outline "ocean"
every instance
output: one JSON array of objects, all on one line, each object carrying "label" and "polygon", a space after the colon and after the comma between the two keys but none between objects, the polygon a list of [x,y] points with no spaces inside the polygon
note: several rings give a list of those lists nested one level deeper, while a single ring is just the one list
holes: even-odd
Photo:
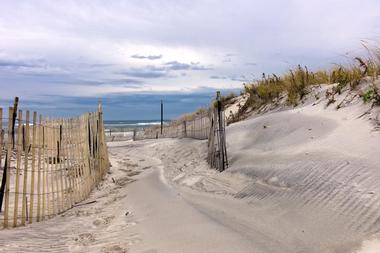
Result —
[{"label": "ocean", "polygon": [[[155,125],[161,125],[160,120],[106,120],[104,121],[105,129],[116,129],[135,128],[143,128]],[[168,122],[170,121],[164,121],[164,124]]]}]

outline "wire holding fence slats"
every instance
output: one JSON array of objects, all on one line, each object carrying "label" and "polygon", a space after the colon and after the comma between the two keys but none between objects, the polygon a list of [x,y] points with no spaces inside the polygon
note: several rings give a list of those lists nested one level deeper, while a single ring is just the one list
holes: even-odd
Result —
[{"label": "wire holding fence slats", "polygon": [[71,208],[88,197],[93,188],[97,185],[109,169],[108,153],[104,133],[103,114],[101,104],[95,113],[87,113],[77,117],[66,119],[49,119],[35,112],[26,111],[25,115],[22,110],[17,110],[17,98],[14,105],[8,109],[8,118],[3,119],[4,111],[0,107],[0,212],[0,219],[4,228],[15,227],[29,223],[42,221],[55,216]]}]

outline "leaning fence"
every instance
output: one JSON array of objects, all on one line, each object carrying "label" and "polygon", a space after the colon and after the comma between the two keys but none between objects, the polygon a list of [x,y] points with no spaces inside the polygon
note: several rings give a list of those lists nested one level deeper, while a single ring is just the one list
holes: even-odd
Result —
[{"label": "leaning fence", "polygon": [[137,130],[137,129],[134,130],[132,139],[135,140],[151,139],[166,138],[190,138],[202,140],[208,140],[208,153],[207,160],[211,167],[215,168],[220,171],[224,171],[228,167],[228,163],[225,130],[226,124],[224,111],[223,111],[220,99],[220,93],[217,93],[217,99],[215,105],[210,109],[192,116],[190,119],[177,120],[165,125],[161,128],[160,126],[153,126],[149,128]]},{"label": "leaning fence", "polygon": [[93,188],[97,185],[109,168],[108,154],[105,140],[102,109],[100,104],[96,112],[84,114],[78,117],[62,119],[52,119],[44,117],[36,112],[31,113],[27,111],[18,110],[18,99],[16,99],[14,106],[9,108],[7,113],[0,107],[0,175],[1,179],[0,196],[0,217],[4,228],[14,227],[28,223],[37,222],[53,217],[73,207],[88,197]]},{"label": "leaning fence", "polygon": [[224,171],[228,166],[228,162],[226,142],[226,136],[225,132],[226,122],[225,118],[224,111],[221,110],[221,105],[219,100],[216,107],[212,112],[210,116],[210,133],[208,137],[208,153],[207,160],[211,167],[215,168],[220,171]]}]

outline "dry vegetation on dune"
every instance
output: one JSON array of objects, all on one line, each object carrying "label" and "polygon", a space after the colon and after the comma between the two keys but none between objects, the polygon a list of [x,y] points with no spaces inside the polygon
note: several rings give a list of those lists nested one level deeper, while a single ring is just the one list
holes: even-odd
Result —
[{"label": "dry vegetation on dune", "polygon": [[[257,108],[265,104],[270,103],[279,98],[286,97],[288,105],[297,106],[302,99],[310,92],[312,86],[316,85],[331,84],[336,84],[330,94],[333,101],[333,95],[341,93],[344,88],[349,87],[352,91],[358,86],[363,78],[370,77],[377,80],[380,70],[380,50],[368,50],[369,56],[365,58],[359,57],[354,58],[351,64],[347,66],[340,65],[336,66],[329,70],[325,70],[311,71],[306,67],[299,65],[294,69],[289,70],[289,72],[279,76],[275,74],[268,75],[263,73],[262,78],[251,83],[244,84],[244,92],[249,94],[249,98],[245,106],[243,106],[242,110],[250,108]],[[376,105],[380,103],[379,89],[374,86],[364,94],[361,94],[364,102],[368,102],[373,100]]]}]

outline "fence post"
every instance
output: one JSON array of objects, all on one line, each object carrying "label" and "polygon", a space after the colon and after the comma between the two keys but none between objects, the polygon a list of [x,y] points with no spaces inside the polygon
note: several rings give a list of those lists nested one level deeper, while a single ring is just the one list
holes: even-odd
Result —
[{"label": "fence post", "polygon": [[186,139],[187,135],[187,129],[186,120],[183,121],[184,131],[184,136]]},{"label": "fence post", "polygon": [[89,188],[88,193],[92,190],[93,176],[92,166],[91,157],[91,134],[89,118],[89,114],[87,113],[85,117],[85,122],[84,127],[85,125],[85,131],[87,132],[85,140],[85,153],[84,158],[86,159],[88,172],[88,177],[84,179]]},{"label": "fence post", "polygon": [[14,128],[15,130],[15,124],[17,116],[17,111],[19,99],[18,97],[15,97],[13,109],[12,124],[12,148],[15,149],[15,138],[14,136],[15,132]]},{"label": "fence post", "polygon": [[29,119],[30,115],[29,111],[26,111],[25,127],[25,131],[23,131],[24,149],[24,171],[23,186],[22,207],[22,211],[21,224],[25,226],[27,207],[27,195],[26,197],[27,189],[27,184],[28,166],[29,146]]},{"label": "fence post", "polygon": [[61,146],[62,152],[61,150],[62,168],[62,174],[64,177],[64,197],[65,195],[64,201],[65,207],[64,205],[65,210],[66,210],[71,207],[71,196],[70,192],[71,188],[70,180],[69,167],[67,163],[67,154],[68,148],[67,150],[66,144],[68,139],[65,132],[66,126],[66,121],[63,119],[61,119],[61,125],[62,139]]},{"label": "fence post", "polygon": [[161,136],[163,133],[163,100],[161,100]]},{"label": "fence post", "polygon": [[36,120],[37,114],[35,111],[33,114],[32,139],[32,147],[31,145],[32,153],[32,165],[31,170],[32,168],[31,175],[31,179],[30,198],[30,204],[29,209],[30,207],[29,213],[30,217],[28,221],[31,225],[33,218],[34,198],[34,188],[35,174],[35,170],[36,150]]},{"label": "fence post", "polygon": [[[42,219],[45,219],[45,210],[49,203],[49,199],[48,184],[48,174],[47,170],[48,166],[46,166],[46,159],[47,159],[45,146],[46,140],[46,128],[45,126],[46,122],[46,118],[44,118],[42,125],[42,167],[43,173],[42,178],[43,176],[42,189]],[[46,213],[48,213],[48,209],[47,207]],[[46,200],[45,197],[45,193],[46,195]]]},{"label": "fence post", "polygon": [[216,108],[213,108],[209,113],[210,117],[209,118],[210,129],[208,137],[208,156],[207,160],[211,167],[213,167],[220,171],[224,171],[228,165],[227,158],[227,153],[225,137],[225,128],[223,112],[221,103],[220,98],[220,92],[217,92],[216,102]]},{"label": "fence post", "polygon": [[53,162],[54,152],[54,146],[55,148],[54,141],[54,121],[53,123],[50,119],[49,126],[49,143],[50,145],[49,150],[50,148],[49,157],[49,162],[48,160],[50,167],[50,178],[52,203],[51,214],[53,217],[55,214],[55,203],[56,193],[54,185],[55,178],[54,180],[55,167]]},{"label": "fence post", "polygon": [[218,130],[219,144],[220,144],[219,149],[221,160],[220,158],[221,164],[221,168],[220,168],[223,172],[225,169],[224,157],[223,138],[223,132],[222,113],[222,107],[220,97],[220,91],[217,91],[217,104],[218,122],[219,126]]},{"label": "fence post", "polygon": [[[4,164],[3,174],[1,183],[0,192],[0,213],[2,212],[2,208],[4,193],[5,188],[6,172],[6,164]],[[0,112],[1,119],[0,123],[1,125],[1,134],[0,139],[1,137],[0,150],[0,160],[1,162],[2,154],[3,138],[4,138],[2,126],[2,121],[3,117],[2,108]],[[6,150],[6,147],[3,148]],[[0,166],[1,168],[1,164],[0,162]],[[9,126],[9,121],[8,124]]]},{"label": "fence post", "polygon": [[[0,150],[3,150],[3,110],[4,109],[0,108]],[[0,162],[2,158],[2,152],[0,152]],[[0,211],[1,213],[1,209]]]},{"label": "fence post", "polygon": [[38,142],[37,146],[38,150],[37,159],[37,222],[41,221],[40,220],[41,210],[41,155],[42,135],[42,129],[41,125],[42,121],[42,115],[39,115],[39,119],[37,129],[37,133],[38,139],[37,137]]},{"label": "fence post", "polygon": [[78,131],[74,132],[73,139],[76,147],[76,151],[74,154],[74,158],[77,162],[76,169],[76,175],[77,173],[76,180],[77,188],[78,190],[76,194],[78,203],[81,200],[83,196],[87,195],[88,189],[87,181],[86,181],[89,176],[87,170],[88,156],[86,159],[85,156],[84,150],[87,146],[86,139],[86,133],[84,121],[84,117],[83,115],[78,118]]},{"label": "fence post", "polygon": [[23,111],[19,110],[18,115],[18,119],[17,140],[17,149],[16,166],[16,170],[15,195],[14,206],[13,223],[13,227],[17,227],[18,211],[19,190],[20,172],[21,161],[22,145],[22,112]]},{"label": "fence post", "polygon": [[53,143],[54,151],[53,155],[54,173],[55,171],[54,175],[56,195],[57,205],[57,210],[56,214],[59,214],[61,211],[61,198],[59,188],[59,167],[58,163],[59,149],[59,144],[57,130],[57,122],[58,121],[54,120],[53,129]]},{"label": "fence post", "polygon": [[83,114],[78,120],[78,132],[74,133],[74,137],[76,149],[76,154],[74,154],[75,158],[78,162],[76,169],[77,178],[76,182],[78,191],[77,190],[77,194],[78,202],[82,200],[86,196],[90,190],[88,182],[90,176],[89,171],[89,157],[86,151],[88,146],[87,141],[87,130],[85,122],[86,118]]},{"label": "fence post", "polygon": [[[12,149],[13,144],[12,141],[12,124],[14,115],[13,112],[13,107],[9,107],[8,128],[8,134],[7,149],[5,161],[3,177],[2,184],[2,195],[4,195],[4,201],[5,199],[4,208],[4,228],[8,228],[9,203],[10,173],[10,169]],[[4,187],[4,182],[5,184],[5,190]]]},{"label": "fence post", "polygon": [[[63,168],[62,159],[63,155],[62,148],[62,140],[63,142],[62,133],[62,124],[61,120],[58,120],[58,124],[59,128],[58,127],[59,133],[59,137],[57,141],[57,150],[58,148],[57,154],[57,158],[58,168],[59,172],[60,186],[59,190],[61,195],[61,212],[65,210],[65,189],[63,177]],[[67,186],[67,182],[65,182],[66,184]]]},{"label": "fence post", "polygon": [[[69,154],[70,150],[70,143],[69,132],[73,129],[69,129],[69,121],[70,120],[66,119],[63,122],[63,130],[65,142],[64,149],[65,150],[64,157],[64,164],[66,167],[66,178],[65,176],[66,184],[66,189],[69,203],[68,204],[68,208],[71,208],[73,205],[73,177],[72,168],[70,162]],[[68,189],[67,186],[67,179],[68,181]]]}]

